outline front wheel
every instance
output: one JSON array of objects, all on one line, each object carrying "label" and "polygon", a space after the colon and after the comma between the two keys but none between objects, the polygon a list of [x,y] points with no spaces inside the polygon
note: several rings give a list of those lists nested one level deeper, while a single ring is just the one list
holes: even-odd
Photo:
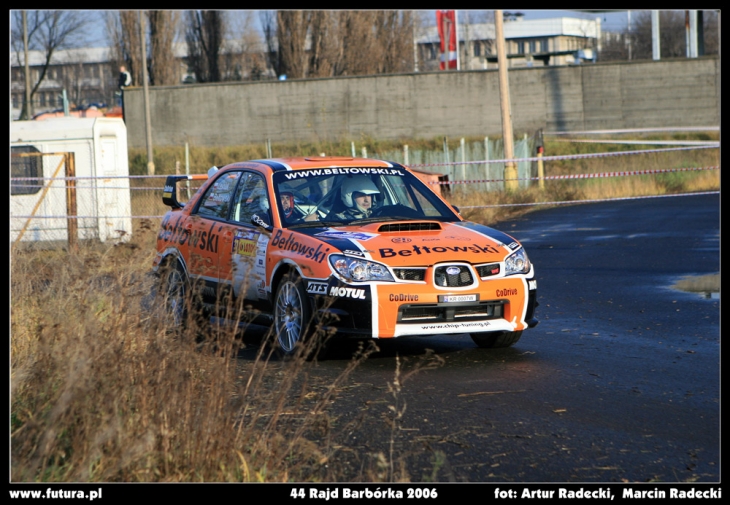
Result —
[{"label": "front wheel", "polygon": [[481,348],[498,348],[509,347],[515,344],[522,337],[522,331],[515,331],[513,332],[490,332],[474,333],[470,334],[473,341]]},{"label": "front wheel", "polygon": [[276,294],[274,312],[274,327],[276,334],[277,348],[284,355],[289,356],[295,353],[297,345],[305,340],[311,319],[311,309],[302,280],[295,274],[291,273],[286,276],[279,285]]}]

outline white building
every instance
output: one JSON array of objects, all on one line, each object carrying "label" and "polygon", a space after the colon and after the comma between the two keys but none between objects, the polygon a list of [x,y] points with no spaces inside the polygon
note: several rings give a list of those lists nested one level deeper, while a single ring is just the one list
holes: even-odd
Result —
[{"label": "white building", "polygon": [[[523,67],[535,65],[563,65],[580,63],[584,60],[592,60],[600,49],[601,31],[601,19],[589,20],[565,17],[548,19],[524,20],[520,14],[506,19],[503,25],[506,53],[510,67]],[[495,38],[495,28],[494,23],[465,24],[458,20],[457,33],[459,41],[459,70],[468,70],[497,68],[497,58]],[[419,49],[419,70],[424,71],[438,70],[440,57],[439,48],[440,43],[437,26],[426,28],[416,39]]]}]

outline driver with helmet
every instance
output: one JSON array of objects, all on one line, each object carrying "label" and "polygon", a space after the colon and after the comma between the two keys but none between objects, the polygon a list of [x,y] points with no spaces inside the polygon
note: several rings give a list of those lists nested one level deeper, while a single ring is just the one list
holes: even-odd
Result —
[{"label": "driver with helmet", "polygon": [[341,199],[347,208],[343,211],[335,215],[338,219],[349,220],[366,218],[371,215],[374,202],[372,195],[379,194],[380,192],[377,187],[369,177],[361,175],[346,179],[341,188]]}]

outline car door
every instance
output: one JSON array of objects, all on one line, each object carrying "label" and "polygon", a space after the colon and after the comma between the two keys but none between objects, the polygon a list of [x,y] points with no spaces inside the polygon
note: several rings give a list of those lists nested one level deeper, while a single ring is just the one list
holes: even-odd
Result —
[{"label": "car door", "polygon": [[230,216],[227,223],[222,226],[222,241],[226,253],[219,256],[218,282],[222,291],[233,294],[235,298],[255,302],[266,297],[265,285],[266,251],[270,235],[261,227],[253,222],[256,218],[268,225],[271,221],[271,208],[266,182],[263,176],[257,172],[243,172],[234,197]]},{"label": "car door", "polygon": [[185,226],[185,230],[188,235],[188,270],[191,279],[206,303],[215,303],[220,294],[218,269],[221,256],[230,255],[223,237],[224,229],[232,207],[232,202],[238,182],[242,175],[241,171],[228,171],[219,175],[208,188]]}]

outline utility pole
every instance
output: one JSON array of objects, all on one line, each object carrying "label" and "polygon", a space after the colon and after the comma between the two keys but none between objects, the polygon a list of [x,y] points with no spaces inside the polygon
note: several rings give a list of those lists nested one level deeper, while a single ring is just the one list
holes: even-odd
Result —
[{"label": "utility pole", "polygon": [[660,60],[660,21],[659,10],[651,10],[652,30],[652,48],[653,60]]},{"label": "utility pole", "polygon": [[454,25],[456,45],[456,59],[457,71],[461,70],[461,64],[460,66],[461,61],[460,54],[460,45],[458,25],[458,9],[454,9]]},{"label": "utility pole", "polygon": [[412,30],[413,46],[414,68],[414,72],[419,72],[418,59],[418,44],[416,34],[416,22],[417,16],[416,11],[412,11]]},{"label": "utility pole", "polygon": [[153,153],[151,131],[151,117],[150,112],[149,97],[147,69],[147,61],[145,35],[145,16],[143,11],[139,11],[140,38],[142,55],[142,70],[144,94],[145,120],[147,152],[147,160],[148,158],[147,169],[148,175],[155,175],[155,167],[153,159]]},{"label": "utility pole", "polygon": [[628,52],[628,60],[631,61],[632,59],[632,44],[631,21],[631,10],[627,10],[627,34],[628,40],[627,38]]},{"label": "utility pole", "polygon": [[507,62],[503,26],[503,14],[502,10],[495,10],[495,19],[496,39],[498,62],[498,68],[503,138],[505,159],[510,160],[505,163],[504,177],[505,181],[505,189],[510,191],[518,188],[517,171],[513,158],[513,136],[508,76],[507,71]]},{"label": "utility pole", "polygon": [[31,120],[32,116],[32,108],[30,88],[31,88],[30,81],[29,56],[28,46],[27,15],[27,11],[23,10],[22,13],[23,30],[24,44],[25,82],[25,99],[26,103],[25,112],[26,116],[19,119]]}]

